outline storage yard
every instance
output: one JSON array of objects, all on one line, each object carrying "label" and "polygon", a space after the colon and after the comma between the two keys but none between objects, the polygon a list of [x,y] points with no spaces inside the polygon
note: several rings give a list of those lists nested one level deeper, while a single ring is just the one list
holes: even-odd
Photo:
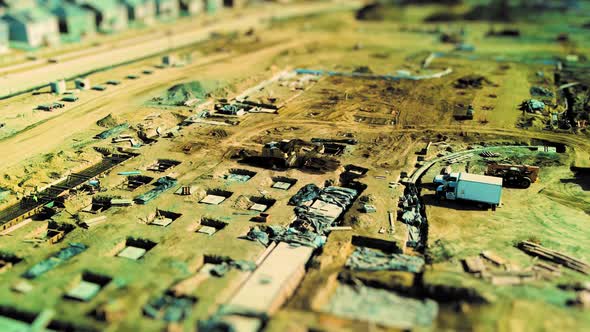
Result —
[{"label": "storage yard", "polygon": [[[550,28],[524,19],[498,25],[492,34],[486,21],[458,20],[431,23],[445,6],[374,7],[351,2],[294,3],[290,4],[258,4],[219,13],[226,21],[193,26],[185,41],[162,52],[133,51],[120,63],[70,65],[75,73],[37,78],[40,83],[0,100],[0,325],[0,331],[438,331],[442,330],[581,331],[590,328],[590,233],[585,225],[590,221],[590,135],[588,128],[588,31],[569,29],[568,43],[554,40],[563,31],[552,11],[543,16]],[[103,37],[112,49],[91,56],[108,58],[110,52],[128,52],[119,44],[150,29]],[[4,72],[31,80],[45,65],[11,63]],[[179,28],[190,23],[182,18],[176,23],[158,23],[157,27]],[[71,51],[55,48],[65,65]],[[584,19],[570,9],[571,25]],[[467,4],[452,8],[454,15],[469,8]],[[240,28],[233,32],[231,17]]]}]

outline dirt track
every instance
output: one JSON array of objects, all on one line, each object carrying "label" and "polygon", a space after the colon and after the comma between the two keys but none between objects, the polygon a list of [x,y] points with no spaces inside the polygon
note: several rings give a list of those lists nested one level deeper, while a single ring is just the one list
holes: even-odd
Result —
[{"label": "dirt track", "polygon": [[123,87],[117,87],[106,91],[102,95],[80,104],[63,113],[14,136],[2,141],[2,153],[3,157],[0,161],[0,168],[7,168],[31,157],[53,150],[67,141],[73,134],[87,130],[99,119],[111,113],[118,114],[118,110],[131,110],[141,108],[129,99],[130,95],[144,94],[169,86],[171,81],[181,79],[192,73],[197,74],[204,65],[222,61],[231,57],[233,61],[244,63],[255,61],[258,57],[266,57],[296,46],[302,42],[287,42],[252,53],[236,57],[229,54],[217,55],[198,60],[188,68],[172,69],[170,73],[161,73],[167,77],[165,82],[160,75],[146,76],[140,80],[134,81]]}]

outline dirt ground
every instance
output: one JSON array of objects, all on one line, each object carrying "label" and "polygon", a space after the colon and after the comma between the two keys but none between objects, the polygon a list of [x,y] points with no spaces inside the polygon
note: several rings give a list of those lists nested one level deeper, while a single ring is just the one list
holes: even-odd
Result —
[{"label": "dirt ground", "polygon": [[[590,326],[587,311],[566,305],[576,294],[557,285],[587,280],[587,276],[564,268],[560,277],[512,286],[497,286],[464,272],[461,260],[489,249],[524,269],[537,262],[514,246],[521,240],[533,240],[586,261],[590,260],[590,236],[585,224],[589,221],[590,188],[587,176],[576,174],[570,166],[589,166],[590,143],[585,135],[516,128],[521,115],[517,105],[529,96],[528,92],[537,71],[551,72],[554,67],[492,60],[502,48],[514,54],[561,52],[560,48],[542,41],[534,44],[483,38],[484,25],[470,25],[480,58],[468,61],[453,57],[436,58],[426,70],[420,64],[430,52],[449,52],[452,46],[438,42],[437,35],[411,31],[412,23],[374,23],[357,21],[348,12],[272,22],[269,29],[256,30],[253,35],[226,35],[180,51],[182,55],[191,54],[193,60],[181,67],[154,69],[160,58],[152,58],[90,75],[91,83],[120,78],[122,84],[103,91],[81,91],[79,101],[53,113],[32,111],[33,106],[56,99],[51,94],[23,95],[0,102],[0,121],[10,125],[0,131],[0,187],[10,190],[1,207],[9,206],[24,195],[101,160],[95,147],[116,148],[110,141],[92,138],[105,129],[95,123],[110,114],[116,121],[131,124],[126,133],[137,139],[140,126],[170,128],[210,106],[155,106],[149,102],[176,84],[194,81],[219,82],[209,99],[231,98],[285,70],[299,68],[395,75],[400,69],[419,76],[452,68],[450,75],[424,80],[387,80],[348,76],[320,76],[299,89],[275,82],[250,95],[251,100],[274,98],[285,105],[275,113],[252,113],[230,119],[240,122],[234,126],[194,124],[135,150],[140,154],[99,178],[108,195],[131,199],[153,188],[148,184],[131,192],[123,189],[125,177],[117,173],[136,170],[155,179],[169,174],[178,179],[179,184],[148,204],[111,208],[96,215],[79,211],[91,203],[91,195],[79,194],[67,201],[65,210],[51,218],[58,223],[75,224],[75,220],[106,216],[106,221],[88,229],[77,227],[57,244],[30,242],[49,220],[35,220],[0,238],[0,251],[18,254],[24,260],[2,275],[0,305],[36,313],[48,308],[54,309],[59,320],[107,331],[162,331],[168,323],[148,318],[141,311],[146,302],[164,293],[173,283],[193,275],[192,264],[205,256],[217,255],[253,261],[266,249],[260,244],[242,238],[255,223],[249,220],[257,214],[244,208],[243,202],[253,196],[269,196],[277,201],[270,209],[270,225],[289,225],[294,209],[286,203],[305,184],[337,183],[344,166],[350,164],[366,167],[364,198],[369,197],[377,212],[362,213],[359,199],[345,215],[341,225],[353,227],[350,231],[332,231],[324,248],[315,253],[295,294],[265,325],[268,331],[388,331],[396,329],[373,323],[347,320],[320,310],[338,285],[337,277],[346,274],[345,262],[362,237],[383,240],[407,254],[436,257],[420,274],[390,272],[355,275],[383,288],[408,291],[436,286],[470,288],[489,302],[483,305],[464,300],[440,301],[438,319],[431,325],[416,330],[498,330],[502,331],[563,330],[582,331]],[[494,211],[437,199],[430,181],[444,165],[438,162],[422,176],[421,192],[428,218],[427,244],[424,252],[407,247],[408,227],[396,219],[394,233],[382,231],[389,228],[389,212],[396,214],[404,186],[399,179],[420,167],[417,153],[429,143],[443,141],[449,148],[431,148],[426,160],[437,158],[437,153],[470,149],[477,146],[540,145],[566,147],[565,151],[548,156],[522,148],[506,148],[501,153],[519,162],[542,166],[539,180],[527,189],[503,189],[502,204]],[[260,151],[266,142],[300,138],[355,138],[359,144],[347,146],[342,154],[334,157],[341,165],[331,172],[315,173],[299,169],[277,170],[242,164],[234,157],[236,150]],[[192,294],[198,301],[180,327],[193,331],[197,322],[211,316],[239,284],[244,272],[233,270],[222,278],[209,277]],[[26,269],[74,241],[89,246],[85,252],[32,281],[33,291],[23,295],[10,290]],[[63,297],[84,270],[111,276],[114,280],[89,302],[74,302]],[[127,237],[136,237],[157,243],[141,260],[134,261],[115,256]],[[89,314],[102,303],[121,303],[121,318],[112,322],[100,322]],[[178,213],[182,216],[166,227],[147,224],[145,219],[157,209]],[[473,74],[485,76],[490,83],[478,88],[458,89],[454,83],[460,78]],[[226,222],[226,227],[211,236],[195,232],[204,217]],[[234,193],[220,205],[206,205],[198,202],[213,188]],[[235,167],[257,173],[247,183],[229,182],[223,177]],[[163,173],[146,169],[160,158],[182,161],[179,165]],[[475,119],[459,121],[453,116],[458,104],[474,106]],[[274,176],[294,178],[298,182],[287,191],[271,188]],[[468,165],[473,172],[484,173],[485,162],[475,155]],[[193,186],[193,195],[184,196],[174,194],[180,185]],[[149,68],[155,71],[136,80],[123,79],[128,74],[138,74]],[[465,163],[452,165],[455,170],[465,169]]]}]

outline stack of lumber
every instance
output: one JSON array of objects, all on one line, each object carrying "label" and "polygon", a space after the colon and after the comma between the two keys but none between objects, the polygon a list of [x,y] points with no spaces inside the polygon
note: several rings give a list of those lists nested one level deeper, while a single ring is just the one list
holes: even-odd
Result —
[{"label": "stack of lumber", "polygon": [[522,250],[526,252],[527,254],[551,261],[555,263],[585,274],[590,275],[590,265],[587,263],[559,252],[546,248],[538,244],[528,241],[524,241],[519,243],[518,247]]}]

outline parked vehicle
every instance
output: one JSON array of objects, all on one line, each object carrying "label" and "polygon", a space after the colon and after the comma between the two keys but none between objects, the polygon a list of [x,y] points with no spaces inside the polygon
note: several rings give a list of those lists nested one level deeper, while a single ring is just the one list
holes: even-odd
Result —
[{"label": "parked vehicle", "polygon": [[466,173],[458,173],[457,179],[454,181],[449,181],[437,187],[437,195],[442,198],[450,200],[463,200],[486,204],[492,207],[493,210],[501,203],[502,185],[503,179],[499,177],[494,177],[490,176]]},{"label": "parked vehicle", "polygon": [[102,91],[106,90],[106,86],[102,85],[97,85],[91,88],[94,90],[101,91]]},{"label": "parked vehicle", "polygon": [[63,108],[65,106],[63,103],[55,102],[54,103],[44,104],[39,105],[38,108],[38,109],[46,111],[52,111],[59,108]]},{"label": "parked vehicle", "polygon": [[71,102],[76,102],[79,98],[78,96],[74,95],[67,95],[62,98],[62,101]]},{"label": "parked vehicle", "polygon": [[540,169],[541,168],[535,166],[503,164],[489,164],[485,175],[500,177],[504,180],[503,184],[508,187],[529,188],[532,183],[536,182]]},{"label": "parked vehicle", "polygon": [[445,174],[437,175],[434,177],[433,182],[434,183],[438,185],[443,185],[447,183],[448,182],[456,182],[459,175],[459,173],[448,173],[450,174]]},{"label": "parked vehicle", "polygon": [[105,83],[109,85],[113,85],[115,86],[121,84],[121,82],[117,80],[109,80]]}]

